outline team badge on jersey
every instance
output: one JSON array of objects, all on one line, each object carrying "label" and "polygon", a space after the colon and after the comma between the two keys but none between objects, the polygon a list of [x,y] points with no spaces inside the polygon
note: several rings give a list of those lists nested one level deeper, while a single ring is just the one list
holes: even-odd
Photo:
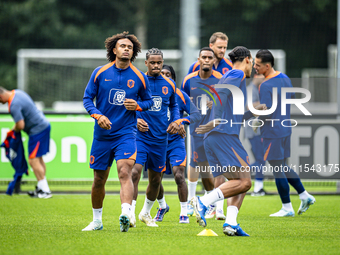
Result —
[{"label": "team badge on jersey", "polygon": [[229,69],[225,67],[225,68],[222,69],[222,73],[225,74],[228,70],[229,72]]},{"label": "team badge on jersey", "polygon": [[151,111],[160,111],[162,106],[162,97],[158,96],[154,96],[152,97],[153,101],[153,106],[148,110]]},{"label": "team badge on jersey", "polygon": [[130,80],[127,81],[127,85],[129,88],[133,88],[135,83],[135,81],[130,79]]},{"label": "team badge on jersey", "polygon": [[162,90],[163,94],[166,95],[168,94],[168,87],[164,86],[163,85]]},{"label": "team badge on jersey", "polygon": [[118,89],[112,89],[110,90],[109,101],[110,103],[116,105],[123,105],[125,98],[126,92],[124,90]]}]

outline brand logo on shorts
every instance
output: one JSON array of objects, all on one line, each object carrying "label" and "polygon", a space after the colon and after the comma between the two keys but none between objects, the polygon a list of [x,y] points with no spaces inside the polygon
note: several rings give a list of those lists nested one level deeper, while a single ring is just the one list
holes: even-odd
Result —
[{"label": "brand logo on shorts", "polygon": [[129,88],[133,88],[135,83],[135,81],[130,79],[129,81],[128,79],[127,85]]},{"label": "brand logo on shorts", "polygon": [[124,155],[128,155],[132,153],[124,153]]},{"label": "brand logo on shorts", "polygon": [[95,160],[95,157],[91,155],[90,158],[90,164],[93,164]]},{"label": "brand logo on shorts", "polygon": [[105,81],[112,81],[112,79],[106,79],[105,77]]},{"label": "brand logo on shorts", "polygon": [[159,169],[166,167],[164,166],[159,166]]},{"label": "brand logo on shorts", "polygon": [[119,105],[123,105],[125,98],[126,92],[124,90],[118,89],[111,89],[110,91],[109,98],[109,102],[110,104]]},{"label": "brand logo on shorts", "polygon": [[176,160],[176,163],[181,161],[183,160]]},{"label": "brand logo on shorts", "polygon": [[148,110],[151,111],[160,111],[162,106],[162,97],[158,96],[153,96],[152,99],[153,99],[153,103],[154,103],[152,107]]},{"label": "brand logo on shorts", "polygon": [[164,86],[163,88],[162,86],[162,91],[164,95],[167,95],[168,93],[168,87]]}]

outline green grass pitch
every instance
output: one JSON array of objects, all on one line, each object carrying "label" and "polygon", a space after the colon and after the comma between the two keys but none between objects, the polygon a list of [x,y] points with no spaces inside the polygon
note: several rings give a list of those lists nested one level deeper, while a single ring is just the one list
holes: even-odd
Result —
[{"label": "green grass pitch", "polygon": [[[0,195],[0,254],[103,254],[232,254],[340,254],[340,196],[316,196],[316,203],[303,215],[290,218],[270,218],[268,215],[279,210],[281,206],[279,196],[252,197],[247,194],[238,217],[238,222],[245,231],[250,234],[250,237],[229,237],[224,235],[222,231],[223,222],[212,219],[207,220],[208,227],[217,233],[218,237],[198,237],[198,233],[203,230],[196,222],[195,217],[190,217],[190,224],[178,224],[180,208],[178,198],[174,195],[166,196],[166,200],[170,207],[170,211],[157,228],[146,227],[144,223],[137,221],[137,227],[131,229],[126,233],[120,233],[119,228],[120,201],[118,195],[107,195],[104,201],[103,216],[103,231],[84,232],[80,231],[92,221],[92,213],[90,195],[56,195],[51,199],[33,199],[24,194],[11,196]],[[140,195],[137,202],[136,214],[138,215],[144,202],[144,196]],[[291,200],[296,212],[300,203],[298,196],[294,195]],[[157,201],[152,210],[152,216],[156,215]]]}]

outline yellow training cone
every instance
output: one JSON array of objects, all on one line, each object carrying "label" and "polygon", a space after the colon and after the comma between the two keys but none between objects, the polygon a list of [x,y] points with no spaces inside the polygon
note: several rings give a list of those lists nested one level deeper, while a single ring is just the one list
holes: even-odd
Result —
[{"label": "yellow training cone", "polygon": [[196,235],[199,236],[218,236],[213,230],[209,229],[206,229],[202,231],[198,234]]}]

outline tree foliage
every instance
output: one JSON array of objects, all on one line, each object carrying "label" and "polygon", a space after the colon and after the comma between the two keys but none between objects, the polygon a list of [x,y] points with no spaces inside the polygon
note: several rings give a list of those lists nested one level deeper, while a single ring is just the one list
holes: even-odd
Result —
[{"label": "tree foliage", "polygon": [[[180,0],[167,1],[143,0],[139,1],[129,0],[103,0],[99,1],[89,0],[0,0],[0,39],[1,43],[0,52],[0,81],[2,85],[11,88],[16,88],[16,54],[19,48],[68,48],[103,49],[105,38],[122,31],[129,31],[135,34],[139,23],[146,26],[146,42],[148,47],[169,48],[179,48],[180,6]],[[287,53],[287,66],[288,74],[298,76],[303,67],[327,67],[327,44],[336,43],[336,1],[330,0],[201,0],[201,46],[207,45],[209,37],[213,32],[220,31],[226,32],[230,39],[229,48],[242,45],[252,48],[261,48],[284,49]]]}]

